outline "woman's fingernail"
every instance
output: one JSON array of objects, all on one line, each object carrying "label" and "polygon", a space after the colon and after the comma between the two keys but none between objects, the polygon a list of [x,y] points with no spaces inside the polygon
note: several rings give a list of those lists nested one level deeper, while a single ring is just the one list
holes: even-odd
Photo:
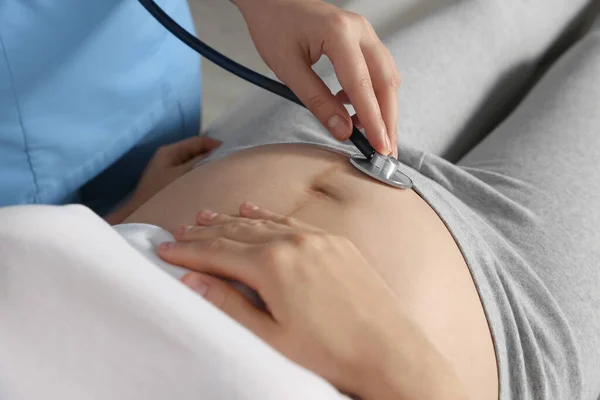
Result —
[{"label": "woman's fingernail", "polygon": [[165,243],[161,243],[158,248],[159,251],[164,251],[168,250],[172,248],[174,244],[174,242],[163,242]]},{"label": "woman's fingernail", "polygon": [[328,127],[332,134],[338,139],[344,138],[344,137],[348,136],[349,127],[347,123],[343,118],[338,115],[335,115],[329,119],[328,123]]},{"label": "woman's fingernail", "polygon": [[177,229],[174,234],[174,236],[178,237],[184,234],[192,228],[191,226],[181,224]]},{"label": "woman's fingernail", "polygon": [[190,287],[193,291],[202,296],[205,296],[208,291],[208,285],[205,283],[201,281],[196,281],[198,282],[194,282],[194,284],[190,285]]},{"label": "woman's fingernail", "polygon": [[215,217],[217,216],[217,214],[209,210],[203,210],[198,214],[198,218],[205,221],[209,221]]},{"label": "woman's fingernail", "polygon": [[247,210],[248,211],[254,211],[258,210],[259,207],[255,205],[252,203],[248,202],[244,202],[242,205],[243,209]]}]

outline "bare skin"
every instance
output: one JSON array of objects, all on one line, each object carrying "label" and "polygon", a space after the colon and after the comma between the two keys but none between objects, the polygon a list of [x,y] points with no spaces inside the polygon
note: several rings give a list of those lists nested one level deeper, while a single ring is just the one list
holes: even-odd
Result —
[{"label": "bare skin", "polygon": [[352,241],[368,263],[390,288],[402,310],[418,327],[453,368],[471,399],[498,399],[497,371],[493,344],[482,306],[467,266],[453,238],[435,212],[414,191],[393,189],[375,182],[351,168],[345,156],[303,145],[273,145],[242,151],[194,169],[165,188],[124,221],[155,224],[173,232],[182,224],[193,225],[199,210],[209,209],[219,213],[235,215],[241,202],[250,201],[279,214],[289,216],[335,235],[344,236]]},{"label": "bare skin", "polygon": [[[340,390],[366,400],[467,400],[464,388],[453,368],[403,312],[391,290],[350,241],[289,217],[282,216],[246,202],[240,206],[239,216],[229,216],[205,210],[199,213],[196,226],[185,226],[176,233],[175,241],[163,242],[156,251],[164,261],[192,269],[181,281],[211,303],[246,327],[290,359],[320,375]],[[256,289],[265,303],[265,308],[257,308],[243,295],[217,276],[230,278]]]}]

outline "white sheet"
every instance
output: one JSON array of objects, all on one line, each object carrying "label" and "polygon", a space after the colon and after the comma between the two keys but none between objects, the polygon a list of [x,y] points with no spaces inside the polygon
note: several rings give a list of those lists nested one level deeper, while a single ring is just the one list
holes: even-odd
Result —
[{"label": "white sheet", "polygon": [[[155,249],[163,242],[173,240],[173,235],[169,232],[157,226],[148,224],[138,223],[130,223],[113,226],[113,229],[119,233],[125,240],[149,261],[175,278],[179,280],[189,271],[181,267],[169,264],[158,257]],[[228,281],[231,285],[243,294],[250,301],[256,306],[260,308],[264,308],[264,304],[256,292],[238,282]]]},{"label": "white sheet", "polygon": [[153,264],[127,243],[116,231],[83,206],[21,206],[0,209],[0,396],[3,400],[22,399],[219,399],[287,399],[339,400],[344,397],[322,379],[288,360]]}]

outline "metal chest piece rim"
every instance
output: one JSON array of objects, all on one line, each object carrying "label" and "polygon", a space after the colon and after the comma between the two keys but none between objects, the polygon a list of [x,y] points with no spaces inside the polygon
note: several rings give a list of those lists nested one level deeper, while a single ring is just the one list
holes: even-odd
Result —
[{"label": "metal chest piece rim", "polygon": [[413,184],[412,180],[405,174],[399,170],[399,162],[392,157],[375,153],[371,160],[369,160],[364,156],[357,154],[351,156],[350,161],[352,165],[362,172],[381,182],[394,187],[402,189],[408,189],[412,188]]}]

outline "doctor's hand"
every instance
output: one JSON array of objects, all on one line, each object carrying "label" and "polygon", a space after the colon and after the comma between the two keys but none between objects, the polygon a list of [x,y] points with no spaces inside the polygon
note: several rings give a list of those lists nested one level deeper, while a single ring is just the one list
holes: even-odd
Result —
[{"label": "doctor's hand", "polygon": [[116,210],[107,216],[105,220],[112,225],[120,223],[159,191],[175,180],[191,170],[198,161],[205,157],[213,150],[221,145],[221,141],[205,136],[194,136],[159,148],[146,166],[131,198]]},{"label": "doctor's hand", "polygon": [[[248,26],[250,34],[260,55],[280,80],[286,84],[333,135],[338,140],[347,140],[352,133],[352,122],[363,128],[370,143],[380,153],[397,155],[398,88],[400,83],[400,76],[390,53],[380,40],[367,20],[360,16],[319,0],[233,0],[241,12]],[[327,56],[332,63],[343,90],[334,96],[311,67],[323,55]],[[342,103],[351,103],[357,113],[352,120]]]},{"label": "doctor's hand", "polygon": [[[246,203],[240,206],[240,217],[215,214],[209,211],[201,212],[197,218],[197,226],[182,226],[175,235],[176,241],[165,243],[158,248],[158,255],[167,262],[194,270],[183,278],[184,283],[289,358],[323,377],[344,392],[359,396],[365,400],[459,398],[460,384],[440,354],[402,310],[393,293],[350,241],[290,218],[280,216]],[[226,282],[216,277],[233,279],[257,290],[266,306],[266,310],[256,308],[241,294]]]}]

